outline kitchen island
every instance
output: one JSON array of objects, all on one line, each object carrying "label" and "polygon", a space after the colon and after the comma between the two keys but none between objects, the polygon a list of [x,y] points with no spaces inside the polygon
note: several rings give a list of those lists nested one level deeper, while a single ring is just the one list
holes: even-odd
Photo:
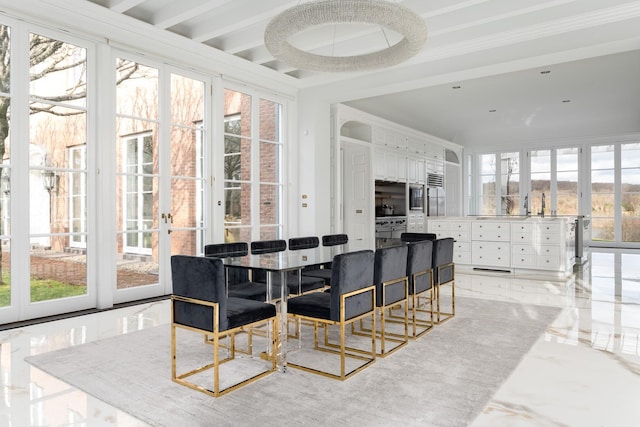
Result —
[{"label": "kitchen island", "polygon": [[518,216],[468,216],[464,217],[443,217],[427,219],[427,231],[436,234],[438,238],[451,237],[455,238],[454,259],[457,268],[494,272],[564,278],[573,273],[575,253],[575,217],[567,216],[560,217]]}]

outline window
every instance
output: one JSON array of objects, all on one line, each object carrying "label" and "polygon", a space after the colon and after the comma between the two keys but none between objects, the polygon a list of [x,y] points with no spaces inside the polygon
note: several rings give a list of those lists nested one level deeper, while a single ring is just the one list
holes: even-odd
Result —
[{"label": "window", "polygon": [[70,240],[70,246],[80,248],[86,248],[86,243],[87,221],[86,210],[87,181],[86,173],[80,172],[86,169],[86,146],[80,146],[69,148],[69,169],[75,171],[68,174],[69,184],[69,221],[71,233]]},{"label": "window", "polygon": [[592,241],[606,241],[610,242],[615,240],[615,168],[615,149],[614,145],[591,146],[591,193]]},{"label": "window", "polygon": [[496,195],[496,154],[484,154],[480,155],[479,174],[480,189],[479,196],[479,204],[480,208],[479,213],[486,215],[496,215],[496,203],[495,199]]},{"label": "window", "polygon": [[640,143],[626,143],[621,145],[621,202],[620,206],[622,219],[621,224],[621,233],[623,242],[640,242]]},{"label": "window", "polygon": [[[225,89],[225,149],[224,154],[225,242],[276,239],[282,235],[282,153],[283,149],[282,132],[282,105],[276,102],[233,90]],[[254,128],[253,122],[258,123]]]}]

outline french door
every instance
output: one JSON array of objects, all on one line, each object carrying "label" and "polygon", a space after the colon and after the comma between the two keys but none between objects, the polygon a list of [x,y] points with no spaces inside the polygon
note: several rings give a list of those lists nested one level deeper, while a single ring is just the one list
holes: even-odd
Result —
[{"label": "french door", "polygon": [[170,256],[175,253],[197,255],[203,253],[205,223],[205,147],[207,140],[205,115],[208,83],[205,79],[186,75],[161,64],[150,64],[123,56],[114,59],[117,71],[116,120],[116,246],[115,261],[117,274],[114,303],[167,294],[171,292],[170,273]]}]

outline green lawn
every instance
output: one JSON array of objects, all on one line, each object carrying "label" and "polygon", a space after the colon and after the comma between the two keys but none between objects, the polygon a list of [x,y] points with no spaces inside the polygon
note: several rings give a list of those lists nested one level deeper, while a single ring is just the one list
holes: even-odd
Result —
[{"label": "green lawn", "polygon": [[[31,302],[43,301],[86,294],[86,286],[72,285],[67,284],[53,280],[43,279],[31,279]],[[0,307],[8,306],[10,303],[10,282],[8,273],[3,272],[3,282],[0,286]]]}]

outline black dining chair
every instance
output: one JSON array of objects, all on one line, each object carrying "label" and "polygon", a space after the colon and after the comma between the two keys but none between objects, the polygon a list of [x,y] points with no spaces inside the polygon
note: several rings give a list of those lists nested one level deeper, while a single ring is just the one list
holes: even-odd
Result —
[{"label": "black dining chair", "polygon": [[[410,322],[412,326],[411,337],[416,338],[431,330],[434,324],[434,313],[433,309],[435,293],[434,286],[432,262],[433,256],[433,240],[421,240],[407,245],[408,252],[406,272],[409,282],[410,311],[411,313]],[[419,316],[421,313],[429,315],[428,320],[423,316]],[[428,292],[428,297],[423,296]],[[420,301],[426,298],[425,302]]]},{"label": "black dining chair", "polygon": [[436,240],[437,236],[435,233],[425,233],[407,232],[403,232],[400,237],[401,241],[406,243],[422,241],[427,240]]},{"label": "black dining chair", "polygon": [[[383,357],[394,352],[408,343],[408,281],[406,269],[408,249],[405,245],[376,249],[374,260],[374,283],[376,287],[376,304],[379,316],[379,330],[375,332],[380,339],[380,349],[376,354]],[[403,315],[398,316],[403,329],[402,333],[387,331],[387,311],[391,315],[392,308],[402,308]],[[388,344],[397,343],[390,348]],[[399,323],[395,321],[389,323]]]},{"label": "black dining chair", "polygon": [[[436,323],[439,324],[449,319],[455,315],[455,266],[453,260],[454,242],[454,238],[443,238],[441,239],[436,239],[433,243],[432,267],[434,272],[434,281],[436,300]],[[450,285],[451,288],[450,311],[446,312],[441,311],[441,305],[443,299],[441,295],[442,289],[444,285]]]},{"label": "black dining chair", "polygon": [[[238,267],[228,266],[226,272],[228,296],[233,297],[255,300],[263,302],[267,300],[267,286],[263,281],[252,280],[251,270]],[[235,242],[231,243],[209,244],[204,246],[204,254],[206,257],[227,258],[240,257],[248,255],[248,244],[245,242]],[[272,289],[272,299],[277,299],[280,295],[277,288]]]},{"label": "black dining chair", "polygon": [[[274,304],[239,298],[227,297],[225,278],[225,268],[221,259],[180,255],[173,255],[171,259],[171,265],[173,292],[171,296],[171,354],[172,360],[171,377],[174,382],[215,397],[223,395],[259,379],[275,371],[279,344],[277,313]],[[235,359],[235,335],[247,328],[259,327],[264,325],[270,325],[270,348],[267,353],[250,357],[257,364],[267,364],[258,373],[221,387],[220,365]],[[206,338],[198,343],[213,346],[213,361],[197,362],[199,366],[186,368],[187,362],[180,362],[177,356],[186,354],[187,350],[181,350],[179,343],[184,343],[188,333],[202,334]],[[189,355],[183,358],[190,361],[195,357],[189,341]],[[208,369],[213,369],[212,377],[197,376]],[[220,340],[229,338],[231,344],[226,346],[221,345]],[[178,329],[188,331],[178,337]],[[246,367],[237,371],[246,373]],[[211,354],[208,350],[205,354]]]},{"label": "black dining chair", "polygon": [[[324,280],[320,278],[314,277],[301,276],[298,272],[290,272],[286,274],[287,284],[287,291],[289,295],[296,295],[310,291],[324,288]],[[285,250],[287,246],[286,240],[272,240],[270,241],[262,241],[252,242],[252,254],[280,252]],[[299,238],[290,238],[288,247],[290,251],[294,251],[313,248],[319,246],[319,239],[316,237],[301,237]],[[278,289],[281,287],[281,276],[279,275],[272,275],[272,287]],[[254,279],[266,283],[266,272],[257,272]]]},{"label": "black dining chair", "polygon": [[[299,296],[288,301],[288,317],[312,322],[314,326],[314,337],[313,348],[319,351],[319,356],[328,352],[339,355],[339,369],[331,372],[326,368],[312,367],[313,359],[304,364],[295,361],[288,357],[288,366],[336,379],[344,380],[354,375],[373,363],[376,358],[375,316],[376,298],[375,286],[373,283],[374,251],[364,250],[334,256],[332,264],[332,285],[329,292],[314,292]],[[352,323],[371,317],[371,349],[367,350],[354,346],[356,344],[347,345],[346,327]],[[339,343],[330,342],[328,332],[329,326],[339,326]],[[320,344],[319,325],[325,326],[324,343]],[[346,358],[359,361],[347,371]]]},{"label": "black dining chair", "polygon": [[[330,264],[328,265],[324,265],[319,268],[315,268],[307,270],[304,270],[303,275],[310,277],[322,278],[325,282],[325,286],[330,286],[331,278],[331,268]],[[335,246],[344,245],[348,243],[348,234],[331,234],[322,236],[322,245],[325,247],[331,247]]]}]

